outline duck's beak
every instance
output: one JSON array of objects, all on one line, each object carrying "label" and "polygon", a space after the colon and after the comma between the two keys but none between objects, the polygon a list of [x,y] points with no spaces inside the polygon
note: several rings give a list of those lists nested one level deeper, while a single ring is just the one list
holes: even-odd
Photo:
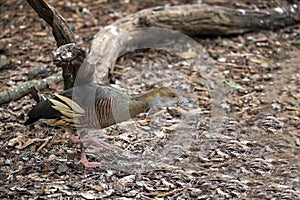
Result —
[{"label": "duck's beak", "polygon": [[177,103],[176,102],[176,106],[182,106],[184,103],[183,99],[179,99]]}]

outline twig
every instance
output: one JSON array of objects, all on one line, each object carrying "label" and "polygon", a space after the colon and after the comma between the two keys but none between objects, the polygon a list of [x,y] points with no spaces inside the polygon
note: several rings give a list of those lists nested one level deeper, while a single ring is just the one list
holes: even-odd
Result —
[{"label": "twig", "polygon": [[49,137],[45,139],[45,141],[37,150],[37,152],[40,152],[49,142],[51,138],[52,140],[52,136],[49,136]]},{"label": "twig", "polygon": [[163,193],[157,194],[156,197],[165,197],[173,195],[180,192],[184,191],[186,188],[176,188],[178,189],[174,189],[174,190]]},{"label": "twig", "polygon": [[39,95],[39,90],[34,86],[33,86],[29,88],[29,92],[34,100],[37,102],[35,103],[39,103],[41,100],[41,99]]}]

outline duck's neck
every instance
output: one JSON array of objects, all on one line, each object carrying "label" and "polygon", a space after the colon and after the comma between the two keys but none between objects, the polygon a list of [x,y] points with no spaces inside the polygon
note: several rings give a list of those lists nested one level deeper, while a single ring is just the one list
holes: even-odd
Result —
[{"label": "duck's neck", "polygon": [[147,111],[148,109],[154,105],[155,105],[155,100],[157,91],[154,90],[154,91],[149,92],[140,96],[134,97],[132,97],[129,103],[129,110],[131,117],[133,117],[140,113]]}]

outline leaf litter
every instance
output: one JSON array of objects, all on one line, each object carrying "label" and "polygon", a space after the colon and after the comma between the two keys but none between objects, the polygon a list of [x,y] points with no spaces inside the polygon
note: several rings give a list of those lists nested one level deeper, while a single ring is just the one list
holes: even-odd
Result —
[{"label": "leaf litter", "polygon": [[[0,189],[2,198],[34,199],[39,198],[62,198],[93,199],[97,198],[174,199],[192,199],[265,198],[296,199],[300,197],[300,154],[300,123],[299,104],[300,100],[299,47],[297,40],[300,28],[294,26],[272,32],[267,31],[223,38],[197,39],[214,61],[213,68],[205,74],[200,70],[201,66],[193,64],[194,54],[193,50],[183,52],[179,55],[160,50],[146,50],[129,53],[119,58],[111,80],[133,95],[161,85],[170,86],[178,90],[184,101],[184,106],[161,110],[155,109],[132,120],[91,134],[96,134],[115,146],[114,150],[103,150],[91,146],[87,149],[89,158],[104,163],[106,168],[88,169],[76,164],[80,153],[78,146],[68,142],[68,131],[37,124],[30,128],[23,126],[26,114],[35,102],[28,96],[1,106],[0,139],[1,146],[0,163]],[[32,78],[40,79],[58,71],[52,63],[52,52],[56,46],[49,27],[42,22],[25,2],[11,1],[1,5],[4,11],[1,17],[6,23],[2,25],[0,43],[2,44],[1,57],[6,64],[1,70],[0,79],[1,91]],[[99,29],[100,26],[109,24],[117,19],[143,8],[159,5],[151,1],[140,3],[117,1],[111,4],[106,1],[97,2],[86,1],[71,1],[77,6],[71,6],[62,1],[51,2],[75,28],[76,34],[81,37],[79,43],[85,45]],[[287,3],[286,1],[256,1],[246,5],[242,0],[234,3],[222,2],[212,2],[208,0],[204,2],[244,9],[257,9],[267,7],[277,7]],[[52,88],[50,83],[49,90],[42,91],[47,97],[63,87],[59,85]],[[34,67],[43,69],[43,73],[30,75],[27,73]],[[35,38],[30,37],[30,33],[35,33]],[[160,5],[165,5],[166,1],[161,1]],[[42,67],[47,64],[47,71]]]}]

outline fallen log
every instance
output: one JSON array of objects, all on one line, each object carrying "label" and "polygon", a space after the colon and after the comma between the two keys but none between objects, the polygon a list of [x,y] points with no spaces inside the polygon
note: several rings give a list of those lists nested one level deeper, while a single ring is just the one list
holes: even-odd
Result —
[{"label": "fallen log", "polygon": [[[95,36],[92,42],[90,52],[84,65],[88,68],[88,73],[92,74],[93,68],[97,67],[97,81],[108,83],[108,79],[109,73],[113,71],[115,59],[111,59],[111,55],[116,56],[121,55],[126,48],[136,45],[151,43],[160,43],[160,33],[157,38],[145,36],[145,34],[128,34],[133,31],[139,29],[144,29],[148,27],[155,27],[178,31],[189,36],[202,35],[207,35],[211,36],[220,35],[228,35],[245,34],[243,33],[265,30],[272,30],[296,24],[300,22],[300,3],[287,7],[275,8],[260,10],[253,10],[233,9],[224,7],[204,5],[199,4],[195,5],[183,5],[171,7],[159,7],[142,10],[138,12],[118,20],[112,24],[101,29]],[[116,48],[112,47],[117,44]],[[124,37],[127,33],[127,37]],[[169,37],[172,39],[172,35]]]}]

